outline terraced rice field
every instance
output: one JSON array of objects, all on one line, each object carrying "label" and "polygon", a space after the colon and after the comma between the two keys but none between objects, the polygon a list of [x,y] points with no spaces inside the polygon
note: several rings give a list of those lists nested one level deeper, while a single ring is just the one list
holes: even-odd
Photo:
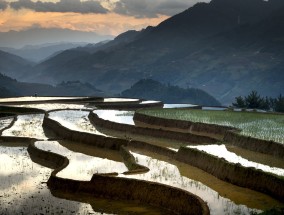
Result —
[{"label": "terraced rice field", "polygon": [[[102,110],[80,110],[85,104],[72,104],[78,105],[78,110],[71,110],[74,106],[67,104],[62,105],[66,110],[57,110],[59,104],[48,104],[48,108],[44,108],[44,104],[36,104],[43,109],[52,111],[45,114],[34,114],[18,115],[16,120],[12,126],[7,128],[12,122],[12,118],[0,119],[0,130],[4,129],[0,138],[0,196],[0,214],[132,214],[174,214],[167,209],[136,201],[106,197],[99,198],[89,193],[69,191],[73,189],[67,183],[65,188],[54,190],[49,182],[53,169],[58,169],[63,158],[69,162],[55,176],[60,179],[89,183],[94,175],[103,175],[112,173],[112,178],[138,180],[153,182],[179,189],[195,195],[204,201],[213,215],[226,214],[258,214],[265,210],[276,207],[284,207],[284,202],[267,194],[231,184],[187,163],[176,160],[175,156],[179,153],[179,147],[184,143],[178,144],[173,141],[155,138],[139,136],[138,140],[162,150],[169,150],[172,156],[161,153],[156,148],[154,152],[146,148],[131,144],[139,135],[132,135],[130,140],[124,133],[120,135],[120,131],[108,129],[108,133],[104,133],[104,128],[96,125],[90,120],[89,115],[92,111],[108,123],[112,122],[134,126],[133,117],[134,111]],[[278,177],[284,177],[284,171],[281,159],[268,156],[260,162],[253,158],[261,155],[253,152],[249,155],[242,157],[246,153],[239,149],[234,150],[224,145],[215,144],[207,145],[189,145],[185,146],[194,148],[242,166],[258,169]],[[223,111],[216,112],[212,111],[180,110],[149,109],[142,112],[154,116],[171,117],[189,120],[229,125],[241,128],[241,121],[247,119],[242,128],[252,128],[257,134],[256,125],[250,125],[258,123],[254,113],[238,113],[247,117],[238,117],[234,113]],[[283,135],[276,128],[283,129],[283,119],[281,115],[261,114],[260,120],[263,128],[269,125],[273,128],[267,128],[280,135],[277,141],[283,143]],[[50,127],[43,126],[45,118],[49,118],[60,124],[60,133]],[[131,172],[130,161],[149,170],[141,172]],[[87,140],[81,137],[79,132],[83,132],[96,138],[101,138],[97,145],[96,141]],[[125,155],[117,145],[122,143],[130,155]],[[70,139],[62,134],[66,129],[71,131]],[[124,100],[117,99],[105,99],[106,102],[119,102]],[[269,120],[274,121],[274,125],[264,123]],[[25,139],[12,139],[15,137],[25,137]],[[34,104],[25,104],[27,109]],[[180,116],[185,113],[195,116]],[[222,112],[226,117],[221,118]],[[115,141],[112,146],[110,141]],[[27,138],[33,138],[30,142]],[[211,113],[213,118],[208,117]],[[264,120],[268,115],[269,119]]]}]

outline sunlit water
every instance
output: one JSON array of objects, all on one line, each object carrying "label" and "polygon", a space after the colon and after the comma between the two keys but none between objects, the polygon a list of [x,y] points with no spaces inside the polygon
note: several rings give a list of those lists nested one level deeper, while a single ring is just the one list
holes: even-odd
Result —
[{"label": "sunlit water", "polygon": [[197,195],[207,202],[210,209],[210,213],[218,215],[223,214],[249,214],[253,211],[258,212],[260,211],[251,209],[244,205],[237,205],[230,200],[222,197],[215,191],[201,183],[202,182],[195,181],[181,175],[178,168],[175,165],[143,155],[131,152],[135,158],[138,163],[147,167],[151,170],[148,173],[136,175],[128,175],[130,176],[119,175],[122,177],[126,177],[139,179],[156,182],[169,185],[175,187],[183,189]]},{"label": "sunlit water", "polygon": [[164,104],[163,108],[186,108],[195,107],[198,105],[190,104]]},{"label": "sunlit water", "polygon": [[[51,193],[46,184],[52,170],[32,162],[25,147],[8,147],[0,145],[0,157],[1,161],[5,160],[5,162],[0,162],[0,215],[16,215],[20,214],[27,215],[54,214],[64,214],[99,215],[103,214],[107,215],[120,214],[148,214],[155,215],[168,214],[161,210],[160,209],[124,201],[116,201],[105,199],[99,199],[89,195],[56,192]],[[12,146],[13,142],[6,145]]]},{"label": "sunlit water", "polygon": [[284,169],[273,167],[269,167],[271,166],[261,164],[254,162],[248,160],[243,158],[232,152],[228,151],[225,145],[199,145],[197,146],[187,146],[190,148],[194,148],[212,155],[216,156],[220,158],[223,158],[229,162],[234,163],[238,163],[243,166],[246,167],[253,167],[257,169],[260,169],[266,172],[272,173],[277,175],[284,176]]},{"label": "sunlit water", "polygon": [[27,115],[21,115],[17,116],[17,120],[16,121],[12,127],[8,129],[3,131],[2,136],[9,136],[24,137],[28,137],[40,139],[47,139],[43,130],[42,126],[44,115],[45,114],[31,114]]},{"label": "sunlit water", "polygon": [[23,214],[31,215],[42,214],[62,214],[64,210],[64,214],[86,214],[93,213],[92,207],[88,204],[60,199],[53,196],[47,187],[46,183],[50,175],[52,170],[41,166],[31,161],[31,160],[25,147],[6,147],[0,145],[0,189],[0,214],[10,215]]},{"label": "sunlit water", "polygon": [[128,111],[110,110],[95,110],[94,113],[96,113],[98,116],[99,117],[105,120],[107,120],[118,123],[125,124],[133,125],[135,124],[133,120],[134,111]]},{"label": "sunlit water", "polygon": [[57,141],[40,141],[35,144],[37,148],[47,151],[53,152],[57,154],[63,155],[69,159],[69,165],[64,169],[57,174],[58,177],[73,179],[78,180],[90,181],[93,174],[98,173],[110,173],[115,172],[122,173],[128,171],[128,170],[124,163],[111,160],[104,158],[90,156],[80,153],[76,153],[59,144]]},{"label": "sunlit water", "polygon": [[105,135],[98,131],[96,129],[91,123],[88,118],[89,112],[90,111],[70,110],[62,110],[60,111],[54,111],[49,113],[49,118],[50,118],[58,122],[62,125],[72,130],[80,131],[83,132],[87,132],[101,135],[105,136]]},{"label": "sunlit water", "polygon": [[141,104],[151,104],[160,103],[160,101],[150,100],[146,100],[148,101],[143,101],[139,103]]},{"label": "sunlit water", "polygon": [[124,98],[104,98],[104,102],[115,102],[113,103],[118,102],[137,102],[140,100],[138,99]]}]

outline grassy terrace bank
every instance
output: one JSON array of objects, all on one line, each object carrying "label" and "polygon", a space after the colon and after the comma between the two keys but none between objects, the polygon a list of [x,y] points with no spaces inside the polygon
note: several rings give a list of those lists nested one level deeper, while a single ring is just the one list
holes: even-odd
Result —
[{"label": "grassy terrace bank", "polygon": [[271,140],[280,143],[284,144],[284,115],[278,114],[246,112],[220,111],[211,111],[188,109],[143,109],[136,111],[139,113],[161,118],[182,120],[210,124],[215,124],[225,126],[234,127],[241,130],[241,134],[243,135],[265,140]]}]

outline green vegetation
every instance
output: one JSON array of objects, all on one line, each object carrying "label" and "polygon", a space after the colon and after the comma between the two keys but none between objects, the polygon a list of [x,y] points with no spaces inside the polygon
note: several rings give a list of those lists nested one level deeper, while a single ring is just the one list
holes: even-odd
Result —
[{"label": "green vegetation", "polygon": [[271,98],[265,97],[265,98],[260,96],[256,91],[252,91],[249,95],[243,98],[242,96],[239,96],[235,98],[235,103],[231,104],[235,107],[240,108],[259,109],[268,110],[273,110],[277,112],[284,112],[284,97],[280,94],[278,98]]},{"label": "green vegetation", "polygon": [[283,215],[284,213],[284,208],[272,208],[274,209],[267,210],[261,213],[260,215]]},{"label": "green vegetation", "polygon": [[206,123],[211,124],[215,124],[227,126],[232,126],[242,130],[240,134],[266,140],[272,140],[284,144],[284,115],[270,114],[265,113],[243,112],[221,111],[212,111],[196,110],[174,109],[150,109],[148,110],[139,110],[139,112],[152,116],[165,118],[170,119],[189,120],[187,121]]}]

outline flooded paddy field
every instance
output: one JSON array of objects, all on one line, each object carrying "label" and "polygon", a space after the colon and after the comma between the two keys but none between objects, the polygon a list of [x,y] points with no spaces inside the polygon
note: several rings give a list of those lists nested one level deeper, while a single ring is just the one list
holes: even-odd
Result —
[{"label": "flooded paddy field", "polygon": [[95,110],[94,113],[95,113],[101,118],[105,120],[107,120],[118,123],[133,125],[135,124],[133,120],[134,111],[128,111],[110,110]]},{"label": "flooded paddy field", "polygon": [[89,204],[72,201],[68,201],[63,199],[54,197],[50,192],[46,184],[47,181],[50,176],[52,170],[35,163],[31,160],[27,151],[27,147],[19,146],[22,144],[8,143],[4,144],[0,143],[0,176],[1,180],[0,187],[0,204],[1,202],[0,214],[55,214],[59,214],[63,211],[69,214],[84,214],[93,213],[93,211]]},{"label": "flooded paddy field", "polygon": [[284,169],[282,168],[273,167],[250,161],[241,157],[236,154],[232,152],[228,151],[225,145],[201,145],[199,146],[187,146],[190,148],[194,148],[207,153],[224,159],[229,162],[234,163],[238,163],[243,166],[246,167],[254,167],[254,168],[262,170],[262,171],[270,173],[281,176],[284,176]]},{"label": "flooded paddy field", "polygon": [[[100,174],[118,172],[118,177],[156,182],[185,190],[198,196],[207,203],[211,214],[257,214],[265,210],[276,207],[284,207],[284,203],[265,194],[245,188],[240,187],[221,180],[200,169],[178,161],[173,158],[161,155],[149,151],[127,146],[136,163],[150,169],[144,173],[122,174],[129,171],[119,150],[111,150],[103,148],[98,148],[89,144],[57,139],[56,134],[49,142],[47,132],[42,127],[45,114],[29,114],[27,115],[18,115],[17,119],[12,127],[3,131],[2,136],[23,137],[37,138],[42,141],[35,142],[35,147],[46,152],[51,152],[68,158],[70,164],[58,173],[56,177],[89,182],[94,174]],[[53,170],[32,161],[27,150],[28,143],[0,142],[0,203],[1,207],[0,214],[128,214],[172,214],[166,210],[132,201],[113,200],[96,198],[88,194],[63,191],[49,190],[46,184]],[[58,122],[70,130],[116,137],[129,140],[137,140],[170,149],[174,152],[178,151],[181,146],[191,147],[219,157],[226,160],[259,169],[283,177],[284,173],[283,167],[284,163],[281,159],[241,149],[237,147],[222,144],[200,145],[194,146],[178,141],[141,135],[137,135],[96,126],[91,123],[88,117],[91,110],[85,110],[82,104],[53,104],[44,108],[44,104],[36,104],[38,108],[46,110],[55,110],[48,113],[48,117]],[[118,123],[135,126],[133,119],[134,111],[100,110],[94,111],[100,118]],[[4,129],[12,123],[12,118],[0,119],[0,128]],[[110,98],[105,102],[122,102],[126,99]],[[59,108],[68,108],[65,110],[57,110]]]},{"label": "flooded paddy field", "polygon": [[[85,181],[90,181],[93,175],[97,173],[110,173],[115,172],[122,173],[128,171],[128,170],[123,161],[119,162],[100,156],[102,157],[91,156],[80,153],[74,152],[62,146],[59,142],[55,141],[39,141],[35,143],[36,147],[42,150],[52,152],[63,156],[68,158],[69,162],[68,166],[58,173],[57,176],[62,178],[66,178]],[[109,149],[109,158],[111,157],[111,152]]]},{"label": "flooded paddy field", "polygon": [[105,214],[109,215],[114,214],[152,214],[154,215],[167,214],[167,212],[150,206],[145,206],[135,203],[131,203],[124,201],[117,201],[95,198],[89,195],[76,195],[68,193],[58,192],[51,192],[48,188],[46,183],[51,173],[52,169],[47,168],[35,163],[30,158],[26,146],[21,146],[21,143],[0,143],[0,157],[1,161],[5,160],[5,162],[0,162],[0,176],[1,180],[0,187],[0,214],[10,215],[21,214],[31,215],[46,214],[79,214],[83,215],[96,214]]},{"label": "flooded paddy field", "polygon": [[55,111],[49,112],[49,118],[50,118],[58,122],[68,128],[72,130],[93,133],[97,134],[104,135],[98,131],[97,130],[90,122],[88,118],[89,112],[90,111],[74,110],[58,110],[60,111]]},{"label": "flooded paddy field", "polygon": [[270,207],[284,205],[281,203],[268,196],[258,192],[236,186],[222,181],[195,167],[182,163],[154,153],[150,153],[143,150],[137,150],[132,147],[132,152],[135,158],[138,163],[147,167],[151,170],[148,173],[136,175],[131,175],[126,177],[136,178],[166,184],[186,190],[199,196],[206,201],[210,209],[210,214],[244,214],[259,213],[260,211]]},{"label": "flooded paddy field", "polygon": [[42,139],[47,139],[47,138],[43,130],[42,126],[44,115],[45,114],[31,114],[27,115],[18,115],[16,120],[12,127],[3,131],[1,136],[7,136],[22,137],[26,137]]}]

